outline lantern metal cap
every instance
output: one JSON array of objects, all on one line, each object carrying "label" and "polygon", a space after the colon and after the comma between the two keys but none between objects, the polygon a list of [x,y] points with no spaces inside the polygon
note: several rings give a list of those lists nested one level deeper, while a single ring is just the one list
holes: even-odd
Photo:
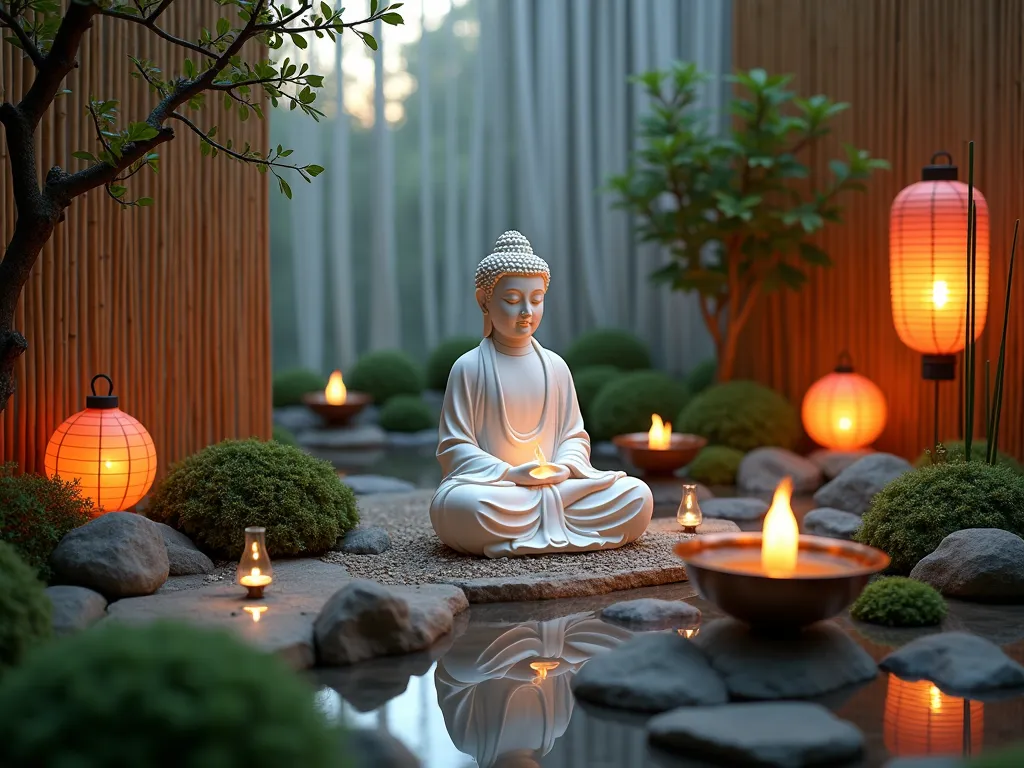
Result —
[{"label": "lantern metal cap", "polygon": [[[957,166],[953,164],[953,159],[951,154],[945,151],[941,151],[934,154],[931,159],[930,164],[922,167],[922,181],[936,181],[945,180],[954,181],[958,180],[958,170]],[[949,162],[940,164],[936,162],[939,158],[946,157]]]},{"label": "lantern metal cap", "polygon": [[842,351],[839,356],[837,363],[834,369],[834,373],[853,373],[854,369],[853,365],[852,358],[847,351]]},{"label": "lantern metal cap", "polygon": [[[113,383],[109,376],[102,374],[97,374],[91,381],[91,385],[92,394],[86,397],[86,407],[93,409],[113,409],[119,407],[119,397],[113,394]],[[109,389],[107,395],[98,395],[96,392],[96,384],[97,380],[103,378],[108,384]]]}]

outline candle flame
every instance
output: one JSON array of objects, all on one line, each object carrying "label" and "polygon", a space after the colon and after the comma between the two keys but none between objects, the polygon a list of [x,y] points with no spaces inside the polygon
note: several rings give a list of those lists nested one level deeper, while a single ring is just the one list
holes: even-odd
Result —
[{"label": "candle flame", "polygon": [[946,281],[935,281],[933,285],[932,298],[935,308],[941,309],[948,303],[949,293],[948,285]]},{"label": "candle flame", "polygon": [[762,567],[770,577],[783,578],[791,575],[796,570],[799,534],[798,525],[790,504],[792,492],[792,479],[786,476],[780,483],[774,495],[772,504],[764,519],[762,542]]},{"label": "candle flame", "polygon": [[665,450],[669,448],[671,444],[671,423],[665,423],[658,414],[652,414],[652,425],[648,434],[648,448],[654,450]]},{"label": "candle flame", "polygon": [[347,398],[347,389],[343,381],[341,370],[335,370],[331,375],[327,386],[325,390],[325,398],[328,404],[335,405],[341,405],[345,403]]},{"label": "candle flame", "polygon": [[251,570],[251,576],[255,578],[255,577],[259,577],[261,574],[261,569],[257,567],[253,567]]},{"label": "candle flame", "polygon": [[547,679],[548,672],[557,669],[559,665],[559,661],[543,662],[531,662],[529,666],[533,671],[537,672],[537,676],[532,679],[533,684],[538,685],[542,682]]},{"label": "candle flame", "polygon": [[262,614],[267,610],[267,606],[246,606],[242,609],[252,615],[253,623],[258,623]]},{"label": "candle flame", "polygon": [[534,456],[536,461],[542,466],[546,465],[547,461],[539,442],[535,445]]}]

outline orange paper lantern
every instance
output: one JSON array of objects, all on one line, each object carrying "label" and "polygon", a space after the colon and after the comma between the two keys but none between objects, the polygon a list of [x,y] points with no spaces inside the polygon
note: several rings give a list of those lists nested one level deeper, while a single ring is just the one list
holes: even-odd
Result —
[{"label": "orange paper lantern", "polygon": [[983,740],[984,708],[982,701],[969,701],[943,693],[928,680],[909,682],[890,674],[884,712],[883,737],[886,749],[894,756],[964,755],[981,749]]},{"label": "orange paper lantern", "polygon": [[834,371],[820,379],[811,386],[804,397],[802,407],[802,419],[807,434],[817,443],[824,447],[836,450],[853,450],[865,447],[874,442],[885,428],[887,416],[887,405],[885,397],[879,387],[867,378],[854,372],[849,356],[844,353]]},{"label": "orange paper lantern", "polygon": [[[48,477],[60,476],[64,480],[78,479],[83,495],[91,499],[98,512],[125,510],[133,506],[144,497],[154,482],[157,465],[155,446],[148,432],[139,421],[119,409],[117,396],[112,395],[113,385],[109,377],[100,373],[91,381],[92,395],[86,397],[86,408],[65,420],[57,429],[48,443],[45,458],[45,472]],[[95,385],[99,378],[105,379],[110,387],[107,395],[97,395]]]},{"label": "orange paper lantern", "polygon": [[[903,189],[893,202],[890,221],[890,277],[892,310],[895,327],[903,343],[924,355],[923,368],[924,378],[930,380],[949,380],[955,377],[955,355],[966,347],[968,185],[957,180],[957,169],[948,153],[933,155],[932,163],[922,169],[922,180]],[[981,335],[986,321],[989,284],[989,219],[987,203],[981,193],[974,188],[977,222],[975,339]],[[948,164],[938,165],[934,162],[943,155],[950,160]]]}]

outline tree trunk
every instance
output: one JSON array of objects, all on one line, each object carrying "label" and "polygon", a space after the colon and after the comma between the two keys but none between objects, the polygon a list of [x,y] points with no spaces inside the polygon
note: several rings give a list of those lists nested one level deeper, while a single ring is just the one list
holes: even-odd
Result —
[{"label": "tree trunk", "polygon": [[717,378],[717,383],[724,383],[730,381],[734,374],[734,367],[738,334],[734,333],[733,328],[730,327],[726,329],[724,337],[716,347],[718,359]]}]

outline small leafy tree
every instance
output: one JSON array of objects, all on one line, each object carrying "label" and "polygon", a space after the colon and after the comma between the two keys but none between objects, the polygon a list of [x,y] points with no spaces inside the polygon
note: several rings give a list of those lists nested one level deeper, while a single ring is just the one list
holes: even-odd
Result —
[{"label": "small leafy tree", "polygon": [[[143,169],[158,171],[158,146],[176,137],[171,121],[200,136],[202,155],[223,156],[255,166],[260,173],[272,172],[286,197],[292,192],[281,171],[296,173],[307,182],[324,170],[318,165],[299,166],[286,161],[292,151],[281,146],[264,150],[219,139],[217,126],[202,127],[200,116],[208,95],[218,98],[243,121],[254,115],[262,120],[265,102],[299,110],[316,120],[323,114],[313,105],[324,78],[286,58],[279,62],[272,58],[248,60],[242,55],[247,43],[258,43],[276,52],[288,39],[297,48],[306,49],[309,36],[332,39],[349,28],[372,50],[378,47],[372,35],[360,29],[378,20],[390,25],[402,24],[401,3],[385,4],[371,0],[369,17],[344,23],[341,12],[326,2],[299,0],[294,8],[278,0],[207,0],[224,9],[213,30],[199,27],[193,37],[175,36],[161,26],[161,17],[176,0],[68,0],[65,10],[57,0],[0,0],[0,33],[35,65],[35,79],[17,104],[0,98],[0,122],[4,126],[17,218],[0,264],[0,412],[14,392],[14,365],[27,346],[27,341],[14,327],[15,308],[38,255],[75,198],[101,186],[116,203],[125,207],[150,206],[153,199],[129,197],[126,182]],[[64,89],[64,80],[75,67],[82,42],[97,17],[108,17],[122,23],[138,25],[180,50],[185,57],[178,71],[164,72],[150,61],[129,55],[132,76],[146,80],[155,103],[142,120],[121,122],[117,99],[90,98],[87,110],[96,134],[96,148],[72,153],[85,166],[73,171],[51,166],[41,186],[35,136],[42,117]]]},{"label": "small leafy tree", "polygon": [[734,120],[731,129],[720,135],[712,130],[705,114],[694,108],[698,86],[708,78],[691,63],[676,63],[669,72],[653,71],[636,77],[650,97],[650,111],[640,120],[640,145],[627,172],[609,180],[618,206],[636,215],[641,239],[663,245],[671,256],[670,262],[652,276],[677,290],[698,292],[702,315],[718,352],[718,381],[732,379],[738,338],[761,293],[782,288],[799,289],[807,279],[806,267],[831,265],[828,255],[809,240],[827,222],[841,222],[838,198],[843,192],[866,189],[862,182],[876,169],[888,168],[886,161],[872,158],[867,151],[846,146],[844,159],[830,160],[831,177],[820,189],[806,181],[810,171],[797,157],[830,131],[830,120],[849,106],[818,95],[802,100],[785,88],[792,77],[756,69],[730,77],[738,92],[727,107]]}]

